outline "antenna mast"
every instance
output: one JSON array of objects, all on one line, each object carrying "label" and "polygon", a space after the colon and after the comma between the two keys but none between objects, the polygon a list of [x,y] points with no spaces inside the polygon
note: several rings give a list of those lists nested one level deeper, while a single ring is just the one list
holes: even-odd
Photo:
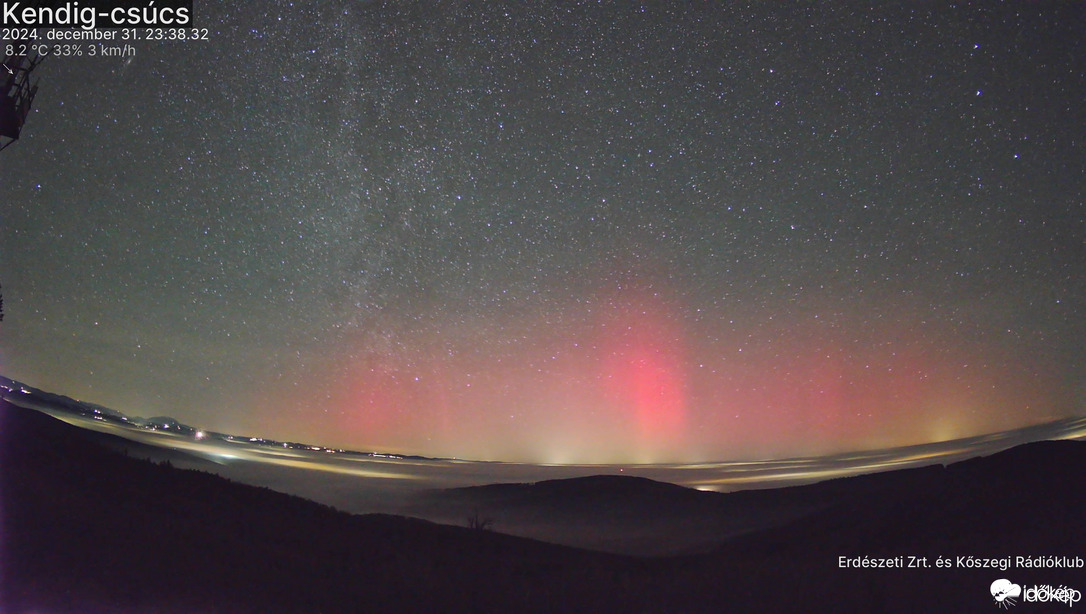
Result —
[{"label": "antenna mast", "polygon": [[[31,84],[31,72],[45,59],[44,55],[38,53],[38,46],[27,40],[10,41],[6,46],[0,73],[0,133],[0,150],[6,148],[19,138],[38,88],[37,82]],[[8,49],[13,53],[7,54]],[[31,5],[38,4],[32,1]]]}]

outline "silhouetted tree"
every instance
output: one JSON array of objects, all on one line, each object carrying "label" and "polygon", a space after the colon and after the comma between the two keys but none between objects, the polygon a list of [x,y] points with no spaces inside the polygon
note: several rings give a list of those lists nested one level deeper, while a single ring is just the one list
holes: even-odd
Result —
[{"label": "silhouetted tree", "polygon": [[489,517],[480,517],[478,510],[475,510],[467,519],[467,527],[473,529],[483,531],[491,530],[494,523],[494,519]]},{"label": "silhouetted tree", "polygon": [[3,321],[3,305],[2,288],[2,284],[0,284],[0,321]]}]

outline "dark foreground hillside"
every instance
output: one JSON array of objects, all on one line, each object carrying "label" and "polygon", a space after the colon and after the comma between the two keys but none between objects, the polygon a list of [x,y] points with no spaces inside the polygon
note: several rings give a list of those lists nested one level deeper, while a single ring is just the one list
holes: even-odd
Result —
[{"label": "dark foreground hillside", "polygon": [[351,516],[297,497],[231,482],[207,473],[186,471],[129,458],[87,442],[77,429],[37,412],[4,404],[0,417],[3,523],[3,607],[0,612],[87,613],[336,612],[555,611],[557,587],[568,587],[572,598],[595,608],[598,599],[613,597],[597,588],[610,580],[596,578],[625,568],[611,557],[501,535],[389,516]]},{"label": "dark foreground hillside", "polygon": [[[811,495],[836,504],[791,524],[733,539],[712,553],[686,557],[641,559],[583,551],[494,533],[388,516],[350,516],[299,498],[123,456],[81,436],[81,431],[37,412],[0,403],[0,610],[3,614],[366,612],[903,612],[991,611],[994,604],[988,588],[994,579],[1086,589],[1086,570],[1075,568],[958,568],[956,557],[1060,555],[1085,558],[1086,443],[1051,441],[956,465],[834,481],[810,491],[788,489],[779,495],[790,502]],[[930,567],[898,569],[840,569],[838,557],[926,557]],[[630,488],[660,489],[659,485],[605,480],[597,484],[620,498]],[[1020,603],[1022,612],[1068,611],[1067,605]],[[935,568],[939,555],[956,563],[952,568]]]}]

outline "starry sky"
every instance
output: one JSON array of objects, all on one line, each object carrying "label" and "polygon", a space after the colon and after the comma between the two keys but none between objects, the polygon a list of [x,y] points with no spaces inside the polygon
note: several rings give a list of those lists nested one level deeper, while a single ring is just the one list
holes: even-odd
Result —
[{"label": "starry sky", "polygon": [[0,327],[0,374],[140,416],[168,415],[200,428],[359,449],[489,460],[646,463],[789,457],[946,440],[1086,414],[1086,6],[1078,2],[779,3],[195,1],[196,25],[210,29],[207,42],[138,41],[134,58],[50,57],[36,70],[41,86],[22,139],[0,154],[0,272],[6,316]]}]

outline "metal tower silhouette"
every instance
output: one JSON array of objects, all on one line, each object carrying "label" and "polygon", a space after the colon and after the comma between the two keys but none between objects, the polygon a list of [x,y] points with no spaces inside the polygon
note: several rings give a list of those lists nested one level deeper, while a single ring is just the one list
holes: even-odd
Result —
[{"label": "metal tower silhouette", "polygon": [[[31,73],[45,58],[34,50],[22,55],[14,54],[3,56],[3,67],[0,73],[3,85],[0,91],[0,151],[18,139],[31,108],[33,100],[38,88],[36,82],[31,85]],[[17,52],[31,49],[30,45],[23,45],[20,41],[10,45]]]}]

